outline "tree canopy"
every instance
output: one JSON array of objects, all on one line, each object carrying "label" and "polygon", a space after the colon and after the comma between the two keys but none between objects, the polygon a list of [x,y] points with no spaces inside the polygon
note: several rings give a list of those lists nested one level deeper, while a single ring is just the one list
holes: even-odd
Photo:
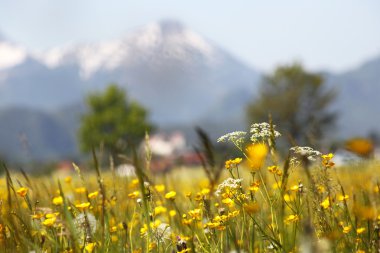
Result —
[{"label": "tree canopy", "polygon": [[280,66],[271,74],[264,77],[260,87],[259,96],[251,103],[247,106],[247,117],[250,122],[256,122],[267,121],[270,113],[274,123],[278,125],[278,128],[292,145],[318,145],[325,134],[334,123],[336,118],[334,113],[328,108],[336,96],[335,91],[327,89],[322,75],[308,72],[304,70],[300,63],[287,66]]},{"label": "tree canopy", "polygon": [[148,120],[148,111],[135,101],[130,101],[127,97],[125,90],[112,83],[104,92],[99,92],[88,95],[86,100],[88,108],[88,112],[83,116],[81,126],[79,130],[79,137],[82,150],[86,152],[99,145],[103,145],[105,151],[114,157],[118,154],[129,151],[132,146],[138,145],[143,138],[146,132],[152,130],[153,126]]}]

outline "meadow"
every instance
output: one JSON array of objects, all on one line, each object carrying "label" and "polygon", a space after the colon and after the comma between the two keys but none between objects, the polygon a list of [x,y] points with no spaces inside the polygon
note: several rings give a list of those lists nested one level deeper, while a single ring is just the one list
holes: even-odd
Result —
[{"label": "meadow", "polygon": [[74,164],[75,171],[47,176],[32,177],[26,174],[9,171],[4,164],[5,173],[0,182],[0,250],[4,252],[206,252],[380,252],[380,185],[379,181],[380,163],[374,160],[361,160],[342,166],[334,165],[334,154],[324,154],[309,147],[290,147],[288,154],[281,157],[276,150],[276,139],[281,136],[270,123],[253,124],[249,132],[233,132],[219,138],[218,142],[232,143],[241,155],[227,159],[219,167],[205,140],[203,166],[188,168],[181,167],[164,174],[152,174],[149,169],[150,160],[149,149],[143,154],[130,157],[135,169],[135,176],[119,176],[113,167],[100,168],[96,156],[90,169],[83,169]]}]

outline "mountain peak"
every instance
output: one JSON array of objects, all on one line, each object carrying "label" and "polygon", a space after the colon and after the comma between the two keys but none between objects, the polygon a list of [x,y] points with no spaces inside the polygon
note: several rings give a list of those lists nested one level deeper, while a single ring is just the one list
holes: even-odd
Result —
[{"label": "mountain peak", "polygon": [[172,34],[176,34],[181,33],[186,29],[184,25],[180,21],[173,19],[165,19],[160,21],[159,20],[158,24],[161,30],[162,34],[168,35]]}]

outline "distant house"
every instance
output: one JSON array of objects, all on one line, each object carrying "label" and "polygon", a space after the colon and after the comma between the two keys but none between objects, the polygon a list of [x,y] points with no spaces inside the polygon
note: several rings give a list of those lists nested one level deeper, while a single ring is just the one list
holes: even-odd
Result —
[{"label": "distant house", "polygon": [[198,155],[190,148],[187,146],[185,137],[183,133],[178,131],[168,134],[160,133],[150,136],[149,143],[150,151],[152,155],[152,160],[150,166],[152,172],[166,172],[172,169],[175,165],[192,166],[198,166],[202,163]]}]

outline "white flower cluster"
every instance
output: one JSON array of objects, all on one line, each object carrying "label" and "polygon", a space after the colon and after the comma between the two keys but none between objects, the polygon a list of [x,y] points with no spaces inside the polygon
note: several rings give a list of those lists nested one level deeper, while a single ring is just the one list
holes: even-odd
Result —
[{"label": "white flower cluster", "polygon": [[296,154],[300,155],[301,156],[307,157],[307,159],[311,161],[315,161],[317,157],[321,156],[321,152],[318,151],[313,149],[313,148],[308,147],[304,147],[296,146],[289,149],[292,151]]},{"label": "white flower cluster", "polygon": [[[251,137],[251,141],[254,142],[263,141],[269,139],[272,135],[270,124],[265,122],[261,122],[263,123],[255,123],[251,125],[250,132],[252,134]],[[281,135],[278,131],[274,130],[275,126],[274,124],[273,126],[273,133],[275,138],[277,138],[281,136]]]},{"label": "white flower cluster", "polygon": [[241,131],[236,131],[234,132],[228,133],[224,135],[217,139],[217,142],[225,142],[229,141],[236,145],[237,147],[242,148],[244,143],[247,132]]},{"label": "white flower cluster", "polygon": [[[152,229],[152,234],[157,242],[164,242],[164,240],[169,240],[171,239],[172,231],[170,227],[167,223],[161,223],[156,227]],[[143,237],[147,237],[149,233],[145,232],[146,233],[142,234]]]},{"label": "white flower cluster", "polygon": [[219,196],[227,189],[231,190],[232,189],[236,189],[240,188],[240,185],[243,179],[237,179],[229,178],[225,180],[220,184],[219,183],[217,190],[215,192],[216,195]]},{"label": "white flower cluster", "polygon": [[[77,234],[81,237],[88,233],[91,233],[91,236],[94,232],[95,233],[97,226],[97,222],[95,216],[90,213],[85,214],[81,213],[80,214],[76,216],[74,220],[74,224]],[[87,230],[89,229],[90,231]],[[86,217],[87,215],[87,219]],[[88,225],[87,223],[88,221]]]}]

